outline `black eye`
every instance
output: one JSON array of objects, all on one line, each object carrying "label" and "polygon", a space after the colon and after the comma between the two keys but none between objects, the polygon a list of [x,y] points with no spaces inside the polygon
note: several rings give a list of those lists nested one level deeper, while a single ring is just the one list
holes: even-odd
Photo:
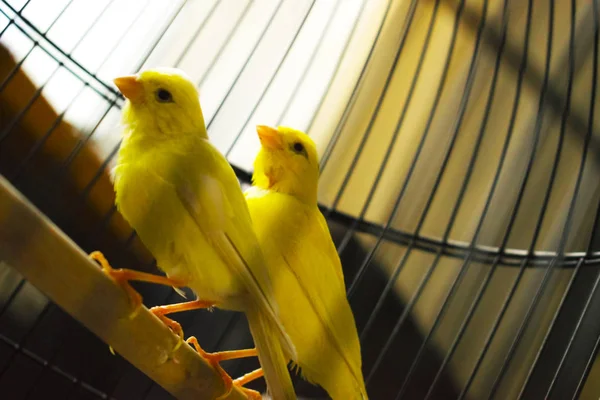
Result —
[{"label": "black eye", "polygon": [[156,91],[156,99],[160,102],[166,103],[169,102],[173,102],[173,98],[171,93],[168,90],[160,88]]},{"label": "black eye", "polygon": [[293,145],[293,150],[297,153],[301,153],[305,151],[304,148],[304,146],[299,142],[295,142]]}]

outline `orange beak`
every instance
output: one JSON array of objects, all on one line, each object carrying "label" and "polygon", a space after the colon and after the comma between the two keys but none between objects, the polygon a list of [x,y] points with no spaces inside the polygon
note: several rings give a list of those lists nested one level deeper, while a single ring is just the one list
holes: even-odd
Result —
[{"label": "orange beak", "polygon": [[113,81],[122,94],[128,99],[133,102],[137,100],[142,98],[143,92],[143,85],[138,79],[136,75],[129,75],[116,78]]},{"label": "orange beak", "polygon": [[280,134],[277,129],[268,126],[262,125],[258,125],[256,128],[261,144],[264,148],[273,150],[276,149],[283,149],[283,145]]}]

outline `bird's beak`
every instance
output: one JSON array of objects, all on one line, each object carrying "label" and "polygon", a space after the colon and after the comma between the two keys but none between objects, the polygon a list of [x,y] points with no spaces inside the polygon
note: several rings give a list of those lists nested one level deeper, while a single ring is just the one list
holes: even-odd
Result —
[{"label": "bird's beak", "polygon": [[133,102],[142,98],[143,92],[143,86],[136,75],[129,75],[116,78],[113,81],[122,94],[128,99]]},{"label": "bird's beak", "polygon": [[280,134],[277,129],[268,126],[262,125],[258,125],[256,128],[261,144],[264,148],[272,150],[277,149],[282,149],[283,145]]}]

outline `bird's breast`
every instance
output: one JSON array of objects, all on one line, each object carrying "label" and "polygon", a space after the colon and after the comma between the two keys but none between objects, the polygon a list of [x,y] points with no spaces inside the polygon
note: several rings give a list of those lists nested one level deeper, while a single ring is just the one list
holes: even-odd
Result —
[{"label": "bird's breast", "polygon": [[235,276],[197,226],[180,201],[173,188],[144,167],[132,165],[120,167],[116,172],[115,190],[118,209],[136,232],[144,244],[156,259],[158,267],[170,277],[188,282],[187,286],[191,288],[200,299],[214,301],[222,308],[237,309],[238,298],[242,298],[245,292],[245,288],[239,277]]}]

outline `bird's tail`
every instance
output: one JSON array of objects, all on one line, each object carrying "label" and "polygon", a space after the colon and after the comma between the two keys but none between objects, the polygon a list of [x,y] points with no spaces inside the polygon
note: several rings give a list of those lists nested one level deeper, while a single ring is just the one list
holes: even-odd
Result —
[{"label": "bird's tail", "polygon": [[362,376],[362,374],[359,370],[357,374],[349,369],[345,363],[333,363],[327,364],[326,371],[308,367],[310,366],[301,367],[301,376],[310,383],[321,386],[327,391],[332,400],[369,400]]},{"label": "bird's tail", "polygon": [[362,373],[359,367],[358,370],[351,371],[349,370],[346,371],[347,377],[348,387],[352,387],[353,389],[354,396],[346,395],[339,397],[341,399],[348,399],[355,398],[358,400],[368,400],[368,397]]},{"label": "bird's tail", "polygon": [[275,400],[295,400],[296,398],[287,365],[289,359],[284,352],[283,347],[289,343],[289,338],[280,325],[275,326],[272,319],[257,307],[249,307],[246,314],[250,328],[258,354],[259,359],[271,397]]},{"label": "bird's tail", "polygon": [[368,395],[366,389],[364,385],[364,381],[360,382],[360,384],[361,387],[360,390],[361,399],[364,400],[369,400]]},{"label": "bird's tail", "polygon": [[360,365],[358,369],[354,371],[353,375],[356,383],[356,385],[359,391],[360,397],[358,397],[362,400],[368,400],[368,397],[365,385],[364,380],[360,367]]}]

